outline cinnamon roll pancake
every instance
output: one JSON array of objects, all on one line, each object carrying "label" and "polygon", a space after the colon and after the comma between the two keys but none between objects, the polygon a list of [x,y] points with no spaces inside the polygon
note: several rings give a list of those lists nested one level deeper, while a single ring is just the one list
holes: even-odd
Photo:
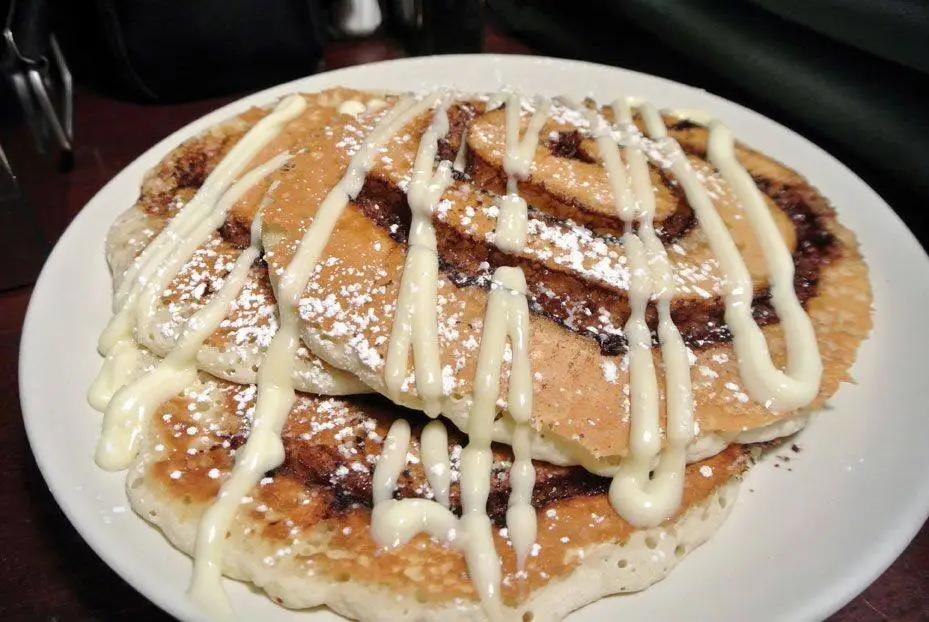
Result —
[{"label": "cinnamon roll pancake", "polygon": [[[135,273],[133,262],[188,202],[192,200],[221,160],[266,111],[255,110],[211,129],[181,145],[145,176],[138,201],[113,224],[107,238],[107,258],[113,281],[115,310],[120,310],[131,289],[124,276]],[[173,348],[189,319],[221,288],[237,257],[249,244],[249,229],[237,228],[232,220],[215,228],[205,228],[193,233],[200,239],[189,238],[189,254],[178,255],[170,265],[160,266],[147,291],[139,294],[141,300],[130,323],[134,339],[158,354],[165,355]],[[247,274],[241,291],[220,323],[199,349],[196,359],[200,369],[234,382],[254,382],[266,349],[277,328],[276,306],[264,262],[258,257]],[[293,378],[301,390],[338,395],[369,392],[368,388],[348,373],[332,368],[303,348],[299,350]],[[275,168],[288,165],[289,159],[280,156],[251,176],[238,181],[228,192],[226,210],[240,193],[259,200],[267,188],[266,176]],[[320,94],[321,102],[337,105],[343,99],[349,98],[354,92],[338,90]],[[98,399],[94,405],[102,410],[106,404]]]},{"label": "cinnamon roll pancake", "polygon": [[[508,145],[507,112],[476,99],[448,104],[449,130],[439,142],[439,158],[458,159],[460,166],[437,201],[432,219],[438,264],[435,286],[438,360],[434,367],[433,406],[465,430],[473,396],[488,291],[495,287],[494,271],[502,266],[518,266],[525,276],[530,315],[528,325],[536,456],[559,462],[588,464],[605,470],[627,455],[631,417],[629,321],[636,268],[628,258],[625,240],[641,226],[632,215],[645,200],[653,203],[647,263],[662,255],[667,268],[661,296],[654,295],[642,311],[649,335],[641,334],[658,370],[664,366],[660,345],[660,296],[669,308],[666,324],[674,324],[685,349],[691,377],[695,438],[688,444],[691,458],[703,457],[733,441],[764,441],[798,431],[808,414],[837,390],[871,325],[871,291],[854,235],[837,221],[833,208],[799,174],[743,145],[731,146],[735,163],[745,169],[737,189],[706,156],[708,128],[654,113],[651,133],[640,116],[630,117],[630,126],[618,129],[611,112],[551,103],[546,114],[523,99],[512,128],[520,134],[535,133],[526,174],[516,179],[515,188],[528,204],[523,247],[516,250],[496,244],[506,197]],[[398,312],[409,262],[411,211],[408,199],[420,142],[431,122],[432,110],[418,115],[383,142],[360,191],[338,219],[300,301],[302,337],[313,352],[404,406],[420,409],[428,406],[414,377],[415,354],[398,366],[404,376],[390,387],[388,354],[398,329]],[[265,213],[265,242],[273,280],[291,260],[301,223],[313,218],[324,196],[338,181],[362,141],[385,112],[359,114],[347,127],[335,120],[289,170],[276,175],[275,202]],[[783,243],[779,267],[793,272],[786,283],[772,284],[767,250],[745,208],[744,193],[752,196]],[[625,165],[630,184],[618,191],[596,144],[605,137],[614,144],[631,144],[621,150],[639,154],[640,176]],[[821,372],[812,374],[801,400],[777,394],[792,382],[778,370],[789,367],[788,349],[821,361]],[[790,325],[805,323],[805,341],[786,334],[775,301],[794,293]],[[734,341],[726,299],[746,311],[739,322],[748,326]],[[754,359],[764,360],[772,385],[741,369]],[[496,440],[508,440],[512,422],[505,409],[494,430]],[[665,374],[657,373],[655,392],[664,418]],[[709,220],[724,242],[709,240],[703,220]],[[723,266],[716,245],[726,246],[726,258],[736,267]],[[504,365],[501,382],[505,392],[509,372]]]},{"label": "cinnamon roll pancake", "polygon": [[[393,496],[397,499],[431,501],[443,498],[453,512],[461,512],[461,454],[468,439],[451,429],[442,437],[442,451],[449,458],[446,484],[438,483],[420,438],[445,426],[375,397],[329,398],[300,394],[282,430],[285,459],[244,496],[228,529],[221,560],[225,575],[256,584],[278,603],[295,609],[326,605],[342,615],[361,620],[433,619],[466,620],[483,618],[462,551],[422,534],[399,547],[384,550],[371,538],[372,500],[377,481],[374,468],[397,432],[391,426],[405,425],[410,438]],[[659,528],[635,529],[615,514],[606,495],[610,482],[578,468],[537,464],[532,506],[539,517],[538,537],[520,570],[505,523],[512,453],[505,446],[494,446],[488,513],[493,526],[493,542],[501,558],[501,606],[497,619],[558,620],[579,607],[609,594],[634,592],[660,580],[719,527],[736,501],[739,476],[751,461],[735,447],[700,465],[688,468],[683,502],[673,517]],[[127,489],[133,510],[157,527],[181,550],[192,555],[197,549],[197,525],[230,475],[234,461],[249,435],[257,390],[254,385],[235,385],[204,376],[166,404],[149,421],[142,450],[129,471]]]},{"label": "cinnamon roll pancake", "polygon": [[221,585],[223,575],[254,582],[284,606],[300,608],[323,604],[360,619],[556,619],[601,596],[648,587],[709,536],[727,515],[750,445],[792,435],[839,388],[872,324],[869,276],[853,234],[838,222],[834,209],[800,174],[737,141],[722,121],[659,112],[651,103],[626,97],[606,105],[503,93],[471,96],[444,89],[414,95],[337,90],[287,96],[268,108],[252,110],[178,147],[146,178],[139,201],[111,229],[107,252],[114,276],[114,316],[99,340],[106,359],[89,397],[105,413],[95,461],[105,470],[129,470],[128,489],[134,508],[195,559],[189,596],[217,618],[233,614]]}]

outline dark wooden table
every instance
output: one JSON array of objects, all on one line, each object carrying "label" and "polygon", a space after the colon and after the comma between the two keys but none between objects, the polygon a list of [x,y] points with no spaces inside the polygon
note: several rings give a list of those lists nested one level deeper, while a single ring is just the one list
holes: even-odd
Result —
[{"label": "dark wooden table", "polygon": [[[45,486],[29,450],[22,423],[18,396],[17,365],[21,328],[31,288],[0,293],[0,621],[25,620],[72,621],[99,620],[165,620],[169,617],[128,586],[91,551],[64,517]],[[77,167],[67,175],[55,172],[47,163],[38,163],[29,153],[32,148],[23,128],[15,125],[0,126],[0,143],[5,147],[17,167],[47,239],[53,242],[82,207],[113,175],[170,132],[232,100],[240,95],[169,106],[145,106],[110,100],[80,88],[76,103]],[[831,619],[837,622],[904,621],[929,620],[929,528],[924,527],[908,549],[875,583]],[[400,56],[398,49],[387,41],[372,41],[330,44],[324,62],[328,69]],[[489,52],[528,53],[532,51],[513,40],[489,32],[485,48]]]}]

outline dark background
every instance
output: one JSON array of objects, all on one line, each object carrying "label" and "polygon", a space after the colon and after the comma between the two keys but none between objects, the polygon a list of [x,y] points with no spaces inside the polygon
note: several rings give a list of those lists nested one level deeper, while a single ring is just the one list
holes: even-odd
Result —
[{"label": "dark background", "polygon": [[[261,87],[315,71],[416,54],[467,51],[551,55],[597,61],[647,72],[704,88],[766,114],[824,147],[874,187],[925,244],[929,194],[927,114],[929,3],[892,1],[887,2],[756,0],[726,4],[711,2],[587,1],[583,2],[488,0],[483,14],[475,2],[432,0],[424,14],[423,29],[415,32],[397,21],[385,2],[386,26],[367,39],[341,39],[331,30],[327,3],[279,1],[257,21],[245,2],[224,2],[226,33],[209,41],[210,54],[190,46],[190,32],[202,27],[194,17],[150,20],[151,2],[63,2],[55,14],[57,30],[77,75],[74,169],[60,173],[58,153],[39,154],[9,92],[0,87],[0,141],[18,177],[29,208],[0,213],[0,262],[27,272],[91,197],[122,168],[163,137],[213,109]],[[166,616],[130,588],[87,547],[61,513],[41,479],[27,445],[19,408],[16,368],[21,327],[31,288],[27,286],[0,292],[0,620],[166,620]],[[835,621],[929,620],[929,530],[924,528],[907,550],[869,589],[833,617]],[[209,5],[213,0],[191,0],[188,5]],[[261,42],[262,29],[276,34]],[[170,47],[156,44],[174,36]]]}]

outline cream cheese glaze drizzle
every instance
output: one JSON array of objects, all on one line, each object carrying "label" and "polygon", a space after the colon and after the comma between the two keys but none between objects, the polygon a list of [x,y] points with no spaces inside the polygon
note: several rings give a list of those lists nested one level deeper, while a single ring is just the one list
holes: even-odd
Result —
[{"label": "cream cheese glaze drizzle", "polygon": [[420,437],[422,463],[436,502],[445,507],[450,506],[449,493],[451,478],[451,467],[448,452],[448,439],[446,427],[439,421],[431,421],[424,428]]},{"label": "cream cheese glaze drizzle", "polygon": [[[521,268],[502,268],[495,270],[494,278],[498,289],[491,292],[485,319],[477,368],[474,403],[469,421],[469,433],[476,409],[489,408],[495,415],[495,407],[484,402],[490,396],[480,395],[479,388],[492,389],[494,403],[499,392],[499,380],[496,385],[489,385],[490,378],[484,374],[492,373],[499,378],[502,362],[491,358],[492,367],[486,371],[482,368],[485,346],[490,352],[489,357],[503,356],[507,337],[510,343],[511,361],[506,408],[515,423],[512,446],[514,458],[509,475],[511,489],[506,517],[509,537],[517,557],[517,566],[521,571],[536,539],[537,519],[531,500],[535,479],[535,471],[531,461],[533,430],[531,426],[533,393],[529,346],[529,318],[526,280]],[[505,251],[521,252],[525,248],[528,225],[527,204],[518,191],[518,179],[526,178],[530,171],[538,143],[539,134],[549,114],[551,101],[539,98],[524,136],[519,140],[520,103],[516,95],[510,95],[506,110],[506,154],[503,167],[507,175],[507,194],[501,207],[500,218],[504,219],[504,208],[509,200],[512,210],[510,216],[517,222],[501,229],[499,220],[495,232],[495,246]],[[502,334],[490,321],[499,322],[494,304],[501,304],[504,310],[506,334]],[[487,424],[488,435],[493,435],[493,415]],[[501,292],[507,292],[503,303],[496,303]],[[513,231],[522,232],[517,236],[509,236]]]},{"label": "cream cheese glaze drizzle", "polygon": [[468,151],[467,144],[467,128],[465,127],[462,131],[460,139],[460,144],[453,165],[454,170],[461,172],[465,171],[467,164],[467,155]]},{"label": "cream cheese glaze drizzle", "polygon": [[[643,527],[660,524],[676,510],[682,499],[687,446],[693,439],[693,401],[688,354],[680,334],[671,317],[670,308],[674,287],[669,259],[653,227],[655,203],[646,157],[634,142],[625,148],[628,177],[617,146],[599,114],[591,110],[586,113],[592,127],[596,129],[596,140],[612,191],[618,214],[625,225],[623,241],[631,274],[629,294],[630,316],[625,326],[629,347],[631,411],[629,453],[614,476],[610,489],[610,500],[616,511],[634,526]],[[656,299],[659,316],[658,336],[665,370],[665,383],[668,448],[662,452],[657,379],[652,349],[652,336],[645,319],[646,307],[653,295]],[[628,100],[618,100],[611,106],[618,124],[624,129],[632,126],[632,113]],[[649,474],[660,453],[660,458],[653,477]],[[633,233],[633,223],[637,223],[637,230]]]},{"label": "cream cheese glaze drizzle", "polygon": [[104,353],[128,333],[131,315],[135,311],[137,299],[150,280],[159,272],[164,261],[201,220],[211,212],[221,196],[253,157],[282,131],[285,125],[301,114],[307,105],[301,96],[291,96],[282,101],[270,114],[263,118],[238,141],[209,176],[193,198],[180,210],[128,268],[115,295],[116,314],[100,337],[100,348]]},{"label": "cream cheese glaze drizzle", "polygon": [[[768,268],[772,303],[784,328],[788,354],[786,373],[776,368],[771,359],[765,338],[750,312],[751,282],[738,294],[740,304],[727,307],[726,320],[734,335],[741,332],[742,338],[734,338],[734,347],[740,362],[740,372],[751,396],[775,410],[788,411],[810,404],[818,392],[823,370],[816,337],[810,318],[801,305],[794,288],[794,263],[790,252],[782,238],[758,188],[748,173],[737,160],[734,150],[734,139],[729,128],[717,121],[709,125],[708,158],[732,188],[753,227]],[[736,261],[731,268],[739,280],[747,277],[739,274]]]},{"label": "cream cheese glaze drizzle", "polygon": [[644,102],[641,106],[643,120],[651,137],[659,142],[672,162],[671,169],[681,184],[723,273],[725,292],[725,320],[730,330],[741,376],[750,397],[773,411],[790,411],[808,405],[817,395],[822,375],[822,362],[812,324],[799,301],[793,286],[794,266],[787,248],[759,191],[742,165],[736,159],[731,131],[718,121],[709,125],[708,158],[733,189],[756,235],[770,273],[772,303],[780,318],[788,348],[786,373],[774,365],[763,333],[752,315],[753,288],[751,278],[742,256],[726,225],[713,206],[708,194],[677,142],[668,136],[662,118],[653,105]]},{"label": "cream cheese glaze drizzle", "polygon": [[[460,480],[462,514],[459,520],[448,509],[445,479],[433,484],[433,469],[446,467],[437,458],[448,450],[438,445],[447,437],[437,421],[422,433],[423,464],[438,503],[418,499],[392,500],[398,470],[402,468],[398,456],[408,441],[408,424],[395,423],[375,472],[375,505],[372,517],[372,537],[383,546],[399,546],[421,531],[448,540],[463,550],[471,578],[488,616],[499,610],[500,561],[494,546],[492,524],[486,510],[493,460],[491,448],[494,432],[503,360],[508,338],[512,355],[507,404],[514,423],[514,460],[510,473],[511,492],[507,513],[508,534],[517,557],[518,568],[522,568],[536,538],[536,513],[530,502],[536,474],[531,459],[532,380],[529,359],[529,319],[525,277],[520,268],[502,267],[495,271],[483,325],[472,406],[467,424],[468,445],[462,450]],[[410,256],[426,236],[430,253],[422,257],[436,262],[434,233],[431,223],[432,206],[449,184],[437,185],[433,196],[421,195],[434,160],[438,138],[447,132],[447,115],[441,106],[420,144],[413,175],[415,187],[411,185],[409,200],[413,216],[409,252],[391,340],[391,351],[398,340],[405,358],[408,352],[397,331],[407,331],[401,311],[406,291],[429,293],[429,303],[433,302],[437,271],[411,270]],[[549,104],[543,101],[530,122],[525,138],[519,142],[519,102],[511,95],[507,111],[507,161],[509,210],[502,230],[499,221],[495,241],[498,247],[518,250],[524,247],[527,217],[526,203],[518,194],[515,175],[527,175]],[[389,361],[384,372],[389,379],[392,371]],[[433,325],[437,320],[433,314],[428,318]],[[431,328],[423,333],[431,338]],[[416,365],[417,384],[420,368]]]},{"label": "cream cheese glaze drizzle", "polygon": [[128,380],[128,375],[139,355],[139,348],[133,337],[133,321],[137,319],[138,299],[151,281],[160,280],[164,264],[191,233],[216,207],[222,196],[253,157],[282,131],[285,125],[301,114],[307,105],[301,96],[291,96],[281,101],[274,110],[258,122],[230,151],[217,166],[191,200],[187,203],[129,266],[115,294],[115,314],[99,338],[98,348],[105,357],[102,367],[89,391],[88,400],[95,409],[104,410],[113,396]]},{"label": "cream cheese glaze drizzle", "polygon": [[[137,452],[144,423],[159,406],[191,384],[197,376],[196,354],[206,339],[214,332],[225,317],[231,304],[240,295],[253,264],[260,256],[260,238],[253,233],[251,245],[239,255],[220,288],[207,304],[196,312],[188,321],[175,347],[152,370],[118,391],[106,408],[101,437],[96,454],[97,464],[108,471],[126,469]],[[242,179],[253,184],[257,178]],[[260,221],[260,213],[255,222]]]},{"label": "cream cheese glaze drizzle", "polygon": [[[469,444],[462,453],[462,494],[463,516],[469,515],[473,530],[479,523],[478,510],[487,520],[486,527],[490,529],[489,519],[485,514],[491,466],[490,447],[500,388],[501,373],[507,338],[512,342],[512,361],[507,403],[518,426],[526,425],[531,415],[531,375],[528,368],[528,310],[525,297],[526,283],[520,268],[502,267],[495,271],[484,320],[480,348],[475,375],[473,402],[468,421]],[[525,443],[520,443],[520,455],[515,457],[514,468],[519,462],[517,486],[512,489],[507,517],[510,536],[519,559],[524,559],[535,538],[536,516],[531,506],[526,510],[534,483],[534,472],[530,463],[526,469]],[[490,553],[474,551],[473,558],[485,559]],[[470,491],[471,503],[465,495],[466,484]],[[493,543],[488,534],[483,540]],[[516,549],[518,542],[522,550]]]},{"label": "cream cheese glaze drizzle", "polygon": [[499,608],[500,563],[493,544],[492,525],[486,512],[493,458],[490,449],[506,341],[508,336],[512,343],[513,357],[508,398],[513,416],[524,427],[517,427],[514,463],[510,473],[512,492],[506,519],[510,537],[521,566],[535,541],[536,515],[530,503],[535,473],[530,460],[528,419],[531,415],[531,378],[528,367],[528,308],[525,296],[526,285],[521,269],[503,267],[496,271],[486,313],[476,374],[474,400],[468,422],[469,443],[462,451],[460,476],[462,515],[459,520],[447,508],[447,484],[435,482],[436,465],[440,466],[439,472],[447,471],[447,459],[437,458],[447,453],[447,439],[443,425],[437,421],[429,423],[422,436],[423,464],[438,502],[421,499],[394,500],[392,496],[399,472],[404,467],[409,437],[409,427],[405,420],[398,420],[392,427],[374,475],[375,504],[372,516],[372,538],[381,545],[394,547],[404,544],[420,532],[448,541],[463,550],[476,589],[489,613]]},{"label": "cream cheese glaze drizzle", "polygon": [[[478,382],[493,390],[494,402],[499,389],[499,380],[496,385],[489,385],[491,373],[499,379],[505,346],[508,336],[512,353],[507,402],[508,412],[515,422],[512,445],[514,460],[509,475],[511,489],[506,517],[509,536],[517,556],[517,565],[521,570],[536,538],[536,513],[530,502],[535,482],[535,470],[531,460],[533,430],[531,426],[533,389],[529,356],[529,313],[526,295],[527,288],[523,271],[518,268],[499,268],[495,273],[495,279],[498,283],[498,298],[503,300],[504,323],[506,334],[499,334],[499,312],[494,306],[494,292],[492,292],[482,337],[481,355],[484,351],[485,339],[489,342],[488,349],[497,348],[489,368],[482,377],[479,357]],[[479,407],[489,408],[483,400]],[[479,402],[475,391],[475,409]],[[495,413],[495,405],[490,405],[491,410]],[[492,417],[488,428],[492,431]],[[491,398],[481,395],[482,400]]]},{"label": "cream cheese glaze drizzle", "polygon": [[[393,499],[399,477],[407,462],[410,433],[409,423],[401,417],[392,424],[385,441],[373,476],[373,507],[371,521],[371,537],[380,546],[394,548],[406,543],[420,532],[456,546],[462,546],[466,539],[460,531],[458,519],[446,505],[436,501],[421,498]],[[423,445],[430,443],[431,463],[439,450],[447,455],[447,445],[439,448],[435,438],[428,441],[421,441]],[[438,421],[433,421],[436,431],[440,426],[444,435],[444,425]]]},{"label": "cream cheese glaze drizzle", "polygon": [[[462,511],[460,519],[440,503],[423,499],[392,499],[399,473],[405,467],[409,437],[409,424],[403,419],[396,421],[390,430],[374,475],[374,505],[371,534],[376,543],[395,548],[405,543],[418,533],[425,533],[454,545],[463,551],[472,581],[486,611],[492,617],[499,608],[500,562],[493,543],[493,525],[486,511],[493,460],[491,445],[505,344],[508,336],[514,344],[513,362],[525,352],[528,316],[523,273],[517,268],[503,267],[496,270],[486,313],[475,379],[474,400],[468,422],[468,444],[461,452],[460,488]],[[517,433],[520,449],[510,473],[513,491],[507,513],[507,523],[511,541],[521,566],[535,541],[536,516],[531,504],[534,471],[525,446],[530,431],[528,427]],[[527,421],[531,408],[531,379],[511,371],[509,401],[516,406],[517,416]],[[439,452],[438,439],[428,438],[424,430],[422,444],[427,478]],[[428,425],[442,426],[437,420]]]},{"label": "cream cheese glaze drizzle", "polygon": [[505,112],[506,120],[506,153],[504,161],[504,170],[507,175],[507,194],[500,198],[498,219],[495,230],[495,245],[503,251],[518,251],[525,247],[528,228],[527,203],[518,193],[518,181],[528,176],[538,143],[539,133],[544,124],[550,108],[550,101],[540,98],[523,138],[519,138],[521,105],[518,96],[512,92],[507,99]]},{"label": "cream cheese glaze drizzle", "polygon": [[88,402],[96,411],[104,412],[117,391],[129,383],[142,353],[136,341],[130,338],[123,338],[114,343],[106,353],[102,364],[87,393]]},{"label": "cream cheese glaze drizzle", "polygon": [[275,156],[265,163],[245,173],[240,180],[231,186],[214,206],[171,251],[141,290],[136,307],[136,326],[145,326],[155,314],[155,305],[158,298],[198,248],[207,241],[224,223],[231,209],[248,191],[271,173],[278,169],[291,159],[290,153],[282,153]]},{"label": "cream cheese glaze drizzle", "polygon": [[452,182],[450,162],[444,161],[433,171],[439,139],[444,138],[449,128],[445,101],[437,109],[432,122],[422,137],[415,160],[407,198],[412,215],[407,252],[385,365],[385,383],[391,396],[398,401],[409,371],[407,367],[411,346],[413,351],[415,384],[427,415],[434,417],[441,412],[443,396],[443,379],[439,350],[437,308],[438,259],[435,233],[432,218],[436,203]]},{"label": "cream cheese glaze drizzle", "polygon": [[460,481],[462,514],[459,519],[447,508],[434,501],[419,498],[398,500],[392,498],[399,475],[406,463],[410,431],[408,421],[399,418],[391,427],[375,471],[374,480],[374,507],[372,512],[371,537],[380,545],[393,548],[403,545],[419,533],[424,533],[457,548],[463,552],[472,581],[488,617],[495,618],[500,608],[499,589],[501,576],[500,565],[493,542],[492,524],[486,512],[492,461],[492,456],[488,442],[486,447],[473,447],[473,438],[462,451]]},{"label": "cream cheese glaze drizzle", "polygon": [[221,488],[217,498],[201,518],[195,546],[194,572],[189,591],[193,600],[216,615],[229,617],[231,609],[221,584],[221,557],[225,535],[243,497],[267,471],[274,469],[282,463],[284,454],[280,433],[296,398],[292,376],[295,355],[299,344],[299,321],[297,308],[300,297],[337,222],[348,203],[360,192],[377,150],[405,124],[435,105],[438,96],[431,94],[420,100],[404,97],[381,119],[352,158],[342,178],[321,202],[309,227],[303,236],[292,259],[281,276],[277,292],[280,327],[269,345],[265,360],[258,374],[258,394],[251,431],[245,444],[237,451],[235,464],[231,475]]},{"label": "cream cheese glaze drizzle", "polygon": [[150,288],[160,292],[194,251],[218,226],[214,214],[221,214],[220,225],[232,203],[290,157],[283,154],[256,168],[230,187],[232,180],[262,147],[282,131],[285,125],[302,113],[306,101],[298,97],[286,99],[242,138],[207,179],[204,186],[131,265],[121,285],[124,294],[121,307],[101,337],[101,350],[107,355],[102,368],[90,389],[89,400],[93,405],[105,408],[104,424],[96,455],[97,464],[107,470],[125,469],[138,450],[142,425],[152,410],[184,388],[196,376],[196,355],[206,338],[214,331],[225,316],[229,306],[242,289],[250,267],[260,251],[252,249],[243,253],[226,279],[226,284],[209,303],[190,318],[176,346],[156,368],[129,385],[121,387],[128,379],[127,372],[114,372],[113,369],[127,369],[140,355],[132,335],[133,320],[147,321],[148,317],[134,317],[147,304],[141,304]]}]

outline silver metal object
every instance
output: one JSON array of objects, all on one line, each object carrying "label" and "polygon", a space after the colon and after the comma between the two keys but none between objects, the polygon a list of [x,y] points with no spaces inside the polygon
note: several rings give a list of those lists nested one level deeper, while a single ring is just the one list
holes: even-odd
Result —
[{"label": "silver metal object", "polygon": [[[47,6],[44,0],[13,0],[0,39],[0,73],[6,76],[20,104],[25,121],[35,139],[38,152],[43,154],[56,146],[60,150],[59,169],[69,169],[73,164],[73,92],[71,75],[57,42],[47,31]],[[33,283],[47,254],[49,246],[39,226],[37,214],[28,203],[20,183],[1,144],[0,146],[0,264],[5,267],[0,273],[0,290],[12,289]],[[25,145],[16,145],[12,155],[23,155]],[[27,166],[23,170],[34,176],[39,170],[29,165],[26,157]]]},{"label": "silver metal object", "polygon": [[43,153],[54,143],[69,160],[73,152],[73,86],[72,75],[54,35],[49,36],[48,45],[49,55],[38,55],[33,57],[23,54],[13,31],[13,17],[17,2],[12,0],[2,35],[4,47],[0,62],[23,110],[24,117],[35,138],[38,150]]},{"label": "silver metal object", "polygon": [[[63,151],[71,151],[73,138],[73,114],[72,99],[73,95],[71,75],[53,35],[50,39],[50,44],[55,60],[54,66],[59,72],[59,79],[58,86],[52,82],[48,73],[35,68],[27,70],[28,81],[35,99],[38,103],[47,127]],[[57,89],[58,108],[54,104],[52,99],[56,94]]]}]

